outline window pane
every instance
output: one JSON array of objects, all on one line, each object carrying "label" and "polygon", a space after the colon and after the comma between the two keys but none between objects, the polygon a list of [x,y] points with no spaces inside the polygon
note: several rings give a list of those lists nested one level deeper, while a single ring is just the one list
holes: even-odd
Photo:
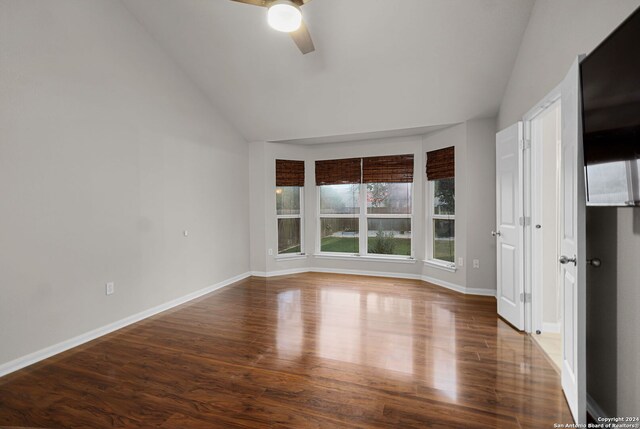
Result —
[{"label": "window pane", "polygon": [[320,186],[320,214],[359,214],[359,185],[355,184],[342,184],[338,185],[328,185]]},{"label": "window pane", "polygon": [[405,255],[410,257],[411,253],[411,218],[393,219],[376,219],[368,219],[368,253],[375,254]]},{"label": "window pane", "polygon": [[448,179],[440,179],[434,181],[434,198],[433,202],[434,206],[434,214],[439,215],[455,215],[455,178],[450,178]]},{"label": "window pane", "polygon": [[453,220],[433,219],[433,235],[434,239],[433,244],[433,258],[436,259],[453,263],[455,259],[455,221]]},{"label": "window pane", "polygon": [[278,215],[295,215],[300,214],[300,187],[276,187],[276,206]]},{"label": "window pane", "polygon": [[367,213],[372,214],[411,214],[411,197],[412,183],[370,183],[365,186],[367,186]]},{"label": "window pane", "polygon": [[297,253],[301,252],[301,245],[300,228],[301,222],[300,218],[287,218],[283,219],[278,219],[278,254],[289,253]]},{"label": "window pane", "polygon": [[321,218],[321,252],[334,252],[355,253],[359,253],[359,227],[357,218]]}]

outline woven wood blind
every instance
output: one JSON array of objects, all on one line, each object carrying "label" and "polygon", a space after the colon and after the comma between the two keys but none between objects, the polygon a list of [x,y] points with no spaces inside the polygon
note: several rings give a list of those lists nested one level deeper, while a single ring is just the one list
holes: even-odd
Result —
[{"label": "woven wood blind", "polygon": [[384,156],[363,158],[363,183],[413,183],[413,177],[414,157],[412,153],[406,155]]},{"label": "woven wood blind", "polygon": [[361,158],[351,158],[349,159],[323,160],[315,162],[316,185],[351,184],[361,183]]},{"label": "woven wood blind", "polygon": [[276,159],[276,186],[296,186],[303,187],[305,179],[305,168],[304,161],[284,160]]},{"label": "woven wood blind", "polygon": [[443,149],[427,152],[426,173],[428,180],[435,180],[455,177],[455,147],[449,147]]}]

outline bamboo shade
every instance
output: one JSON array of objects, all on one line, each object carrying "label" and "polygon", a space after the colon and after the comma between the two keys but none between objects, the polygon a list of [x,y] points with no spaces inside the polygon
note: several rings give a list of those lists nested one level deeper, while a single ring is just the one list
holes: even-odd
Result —
[{"label": "bamboo shade", "polygon": [[296,186],[303,187],[305,179],[305,168],[304,161],[284,160],[276,159],[276,186]]},{"label": "bamboo shade", "polygon": [[443,149],[427,152],[426,173],[428,181],[455,177],[455,147],[449,147]]},{"label": "bamboo shade", "polygon": [[413,183],[413,177],[414,157],[412,153],[405,155],[384,156],[374,157],[369,157],[363,158],[363,183]]},{"label": "bamboo shade", "polygon": [[323,160],[315,162],[316,185],[349,184],[354,184],[361,183],[361,158],[352,158],[348,159]]}]

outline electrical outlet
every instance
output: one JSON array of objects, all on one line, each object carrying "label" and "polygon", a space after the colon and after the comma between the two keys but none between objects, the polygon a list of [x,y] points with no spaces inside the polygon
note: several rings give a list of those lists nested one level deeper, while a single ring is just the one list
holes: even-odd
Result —
[{"label": "electrical outlet", "polygon": [[188,237],[189,233],[189,232],[188,230],[184,230],[183,233],[184,237]]},{"label": "electrical outlet", "polygon": [[464,267],[464,262],[463,257],[459,257],[458,260],[458,266],[462,267],[463,265]]},{"label": "electrical outlet", "polygon": [[111,295],[113,294],[115,290],[114,291],[115,286],[114,282],[108,282],[107,284],[106,282],[105,289],[106,295]]},{"label": "electrical outlet", "polygon": [[273,249],[268,249],[268,255],[271,256],[273,255]]},{"label": "electrical outlet", "polygon": [[474,259],[473,262],[473,268],[479,268],[479,261],[478,259]]}]

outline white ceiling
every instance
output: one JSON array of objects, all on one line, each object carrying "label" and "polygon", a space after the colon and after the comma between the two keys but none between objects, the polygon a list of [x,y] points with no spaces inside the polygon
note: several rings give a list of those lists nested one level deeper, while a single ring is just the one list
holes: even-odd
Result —
[{"label": "white ceiling", "polygon": [[302,9],[316,47],[316,52],[302,56],[287,34],[275,32],[266,25],[266,9],[223,0],[122,0],[131,11],[203,91],[226,118],[250,141],[293,140],[434,126],[495,115],[508,80],[534,0],[313,0]]}]

